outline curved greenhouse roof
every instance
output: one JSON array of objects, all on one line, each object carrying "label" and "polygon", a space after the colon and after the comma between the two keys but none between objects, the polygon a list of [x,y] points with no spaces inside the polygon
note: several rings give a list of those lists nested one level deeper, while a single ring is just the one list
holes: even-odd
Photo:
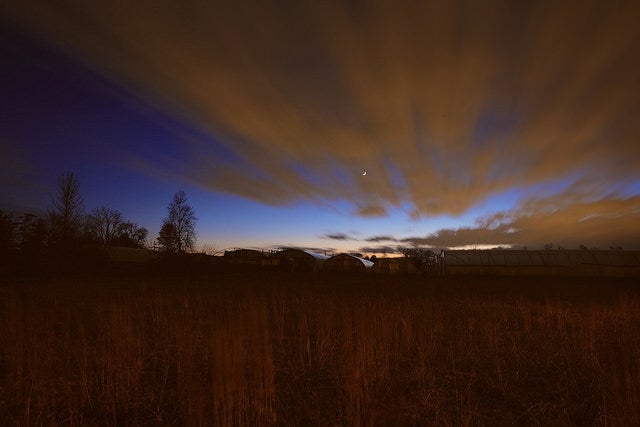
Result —
[{"label": "curved greenhouse roof", "polygon": [[635,277],[640,276],[640,251],[606,250],[584,250],[453,250],[445,252],[445,267],[447,274],[530,275],[597,276],[626,277]]},{"label": "curved greenhouse roof", "polygon": [[446,265],[451,266],[565,266],[590,265],[615,266],[640,266],[640,251],[602,250],[451,250],[445,252]]},{"label": "curved greenhouse roof", "polygon": [[373,267],[374,263],[368,260],[345,253],[341,253],[331,257],[325,261],[323,268],[325,271],[342,272],[363,272]]}]

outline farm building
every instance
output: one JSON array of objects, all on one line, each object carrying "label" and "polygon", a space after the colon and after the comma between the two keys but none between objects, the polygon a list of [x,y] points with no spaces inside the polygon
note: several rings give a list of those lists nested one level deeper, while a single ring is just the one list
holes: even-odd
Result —
[{"label": "farm building", "polygon": [[262,265],[262,262],[266,257],[263,252],[257,250],[251,249],[235,249],[233,250],[224,252],[224,261],[226,264],[241,265],[253,265],[258,266]]},{"label": "farm building", "polygon": [[350,273],[361,272],[365,272],[372,268],[374,264],[373,262],[351,255],[342,253],[329,258],[324,262],[323,271],[328,272],[346,272]]},{"label": "farm building", "polygon": [[411,259],[404,257],[396,257],[394,258],[379,258],[375,263],[371,271],[376,273],[391,274],[406,274],[419,272],[418,265]]},{"label": "farm building", "polygon": [[310,251],[300,249],[288,248],[289,249],[284,249],[270,256],[268,259],[264,260],[263,265],[275,267],[284,271],[295,272],[316,272],[320,270],[324,261],[328,259],[328,256]]},{"label": "farm building", "polygon": [[543,275],[566,276],[608,276],[631,277],[640,275],[640,251],[602,250],[451,250],[446,252],[446,274],[451,275]]}]

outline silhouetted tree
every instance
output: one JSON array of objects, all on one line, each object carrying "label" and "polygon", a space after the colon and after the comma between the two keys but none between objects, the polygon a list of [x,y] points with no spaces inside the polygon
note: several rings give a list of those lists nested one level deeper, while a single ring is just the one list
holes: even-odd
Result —
[{"label": "silhouetted tree", "polygon": [[[176,193],[173,199],[168,206],[168,217],[164,219],[162,228],[165,229],[165,237],[162,244],[159,237],[158,242],[164,247],[175,247],[176,252],[192,251],[194,248],[196,235],[195,230],[195,225],[197,221],[193,208],[187,202],[187,197],[185,192],[181,190]],[[175,238],[175,242],[172,243],[166,240],[166,237],[173,237]],[[173,230],[165,227],[169,224],[175,229],[175,235],[173,236]]]},{"label": "silhouetted tree", "polygon": [[123,223],[121,213],[116,210],[109,209],[105,207],[101,207],[93,210],[87,217],[85,223],[85,228],[88,235],[94,240],[104,245],[109,245],[113,243],[119,235]]},{"label": "silhouetted tree", "polygon": [[158,243],[160,247],[163,252],[173,253],[178,252],[178,243],[179,239],[177,230],[173,223],[167,222],[165,221],[162,226],[157,239]]},{"label": "silhouetted tree", "polygon": [[84,206],[82,198],[80,194],[80,185],[77,176],[71,172],[61,174],[58,178],[58,191],[56,195],[53,199],[53,205],[49,213],[51,224],[52,237],[55,244],[59,244],[66,245],[79,236],[84,216]]},{"label": "silhouetted tree", "polygon": [[147,229],[136,224],[130,221],[122,223],[119,229],[118,234],[114,244],[119,246],[134,247],[142,248],[146,245],[146,241],[148,233]]},{"label": "silhouetted tree", "polygon": [[428,249],[417,248],[405,247],[401,247],[397,250],[406,257],[414,260],[420,263],[426,263],[430,261],[435,258],[435,254],[432,250]]},{"label": "silhouetted tree", "polygon": [[[220,250],[215,244],[209,243],[202,246],[201,252],[207,255],[214,256],[220,254]],[[270,253],[274,253],[274,251],[270,251]]]},{"label": "silhouetted tree", "polygon": [[130,221],[125,221],[122,215],[119,211],[103,207],[93,210],[87,217],[85,223],[85,230],[88,237],[94,241],[106,246],[144,247],[148,232],[144,227],[141,227]]},{"label": "silhouetted tree", "polygon": [[425,269],[436,264],[437,259],[436,254],[432,250],[428,249],[409,247],[399,247],[398,250],[401,253],[414,265],[419,269]]}]

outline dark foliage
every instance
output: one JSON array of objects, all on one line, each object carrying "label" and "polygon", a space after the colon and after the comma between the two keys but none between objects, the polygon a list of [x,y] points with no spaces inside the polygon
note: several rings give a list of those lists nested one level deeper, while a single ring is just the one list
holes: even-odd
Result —
[{"label": "dark foliage", "polygon": [[118,234],[113,243],[115,246],[119,246],[139,248],[145,247],[147,239],[148,231],[147,229],[136,224],[130,221],[128,221],[121,224]]},{"label": "dark foliage", "polygon": [[78,177],[72,173],[63,173],[58,178],[58,188],[46,218],[27,212],[17,217],[0,211],[0,258],[2,265],[0,272],[2,276],[75,275],[80,274],[85,276],[105,273],[110,267],[108,246],[122,246],[132,248],[144,248],[148,231],[133,222],[124,220],[121,212],[104,207],[98,208],[85,215]]},{"label": "dark foliage", "polygon": [[169,222],[165,221],[162,226],[157,239],[162,251],[168,253],[175,253],[179,251],[179,247],[178,243],[179,239],[178,232],[174,224]]}]

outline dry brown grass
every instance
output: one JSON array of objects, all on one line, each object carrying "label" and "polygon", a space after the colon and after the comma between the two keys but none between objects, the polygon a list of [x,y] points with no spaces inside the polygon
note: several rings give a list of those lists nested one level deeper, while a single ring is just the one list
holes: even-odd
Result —
[{"label": "dry brown grass", "polygon": [[298,278],[257,275],[251,278],[228,277],[198,282],[172,280],[75,283],[3,283],[0,292],[0,425],[154,425],[158,424],[269,425],[640,425],[640,293],[630,284],[557,283],[541,285],[534,280],[502,279],[502,283],[473,279],[442,280],[429,284],[418,278]]}]

